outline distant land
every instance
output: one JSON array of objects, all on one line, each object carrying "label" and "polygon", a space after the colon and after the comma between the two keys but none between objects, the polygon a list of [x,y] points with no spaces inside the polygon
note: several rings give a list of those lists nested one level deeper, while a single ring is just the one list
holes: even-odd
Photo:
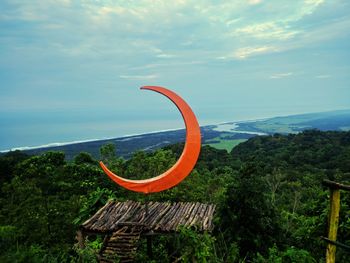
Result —
[{"label": "distant land", "polygon": [[[213,125],[209,125],[201,127],[202,137],[202,144],[229,151],[238,144],[254,136],[269,135],[277,133],[283,134],[296,133],[309,129],[345,131],[350,130],[350,110],[340,110],[335,111],[276,117],[258,120],[243,121],[235,122],[229,122]],[[142,134],[102,140],[97,140],[67,144],[57,146],[41,147],[22,151],[29,154],[39,154],[48,151],[64,151],[67,159],[71,159],[80,152],[87,152],[96,158],[99,158],[99,150],[102,145],[109,143],[115,143],[117,150],[117,155],[128,159],[135,151],[152,151],[165,146],[185,141],[185,129],[178,130],[162,131],[152,133]]]}]

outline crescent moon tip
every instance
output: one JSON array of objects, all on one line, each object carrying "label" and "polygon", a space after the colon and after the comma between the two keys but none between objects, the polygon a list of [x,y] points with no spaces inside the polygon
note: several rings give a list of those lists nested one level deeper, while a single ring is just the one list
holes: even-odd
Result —
[{"label": "crescent moon tip", "polygon": [[141,86],[140,89],[143,90],[148,90],[153,89],[151,88],[155,86]]}]

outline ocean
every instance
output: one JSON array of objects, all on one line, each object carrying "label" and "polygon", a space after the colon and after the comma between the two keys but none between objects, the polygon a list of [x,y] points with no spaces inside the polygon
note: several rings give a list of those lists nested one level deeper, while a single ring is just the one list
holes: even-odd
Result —
[{"label": "ocean", "polygon": [[[185,128],[181,115],[177,112],[173,110],[169,113],[162,112],[158,113],[145,111],[138,114],[131,114],[128,112],[109,112],[105,113],[101,112],[51,112],[47,113],[43,112],[35,112],[0,114],[0,151],[6,151],[20,148],[37,147],[45,145],[60,145],[84,141],[99,140],[120,137],[137,134],[141,134],[159,131]],[[226,122],[235,122],[274,117],[279,116],[304,113],[299,111],[268,109],[246,109],[233,111],[220,109],[220,115],[217,109],[210,109],[207,111],[197,111],[196,115],[201,126],[208,125],[213,125]]]}]

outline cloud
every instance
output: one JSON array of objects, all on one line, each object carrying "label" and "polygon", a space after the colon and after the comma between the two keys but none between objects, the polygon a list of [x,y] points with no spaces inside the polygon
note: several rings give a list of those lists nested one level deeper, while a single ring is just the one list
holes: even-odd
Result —
[{"label": "cloud", "polygon": [[130,79],[147,80],[154,79],[158,78],[158,75],[154,74],[150,74],[152,75],[120,75],[119,77],[122,79]]},{"label": "cloud", "polygon": [[[115,109],[128,107],[128,98],[134,96],[129,87],[133,82],[146,83],[155,81],[175,89],[185,96],[193,97],[194,107],[205,108],[202,112],[204,120],[209,113],[208,106],[221,107],[228,105],[226,111],[231,117],[232,95],[239,94],[238,102],[243,101],[253,109],[249,103],[260,102],[261,91],[270,92],[273,86],[281,84],[278,79],[286,80],[282,87],[291,94],[307,93],[302,84],[306,78],[310,86],[310,99],[315,93],[316,88],[323,85],[325,91],[330,83],[321,80],[332,77],[332,86],[346,87],[348,82],[349,62],[344,58],[349,57],[349,42],[350,14],[348,1],[297,0],[285,2],[278,0],[261,1],[257,0],[236,1],[190,0],[186,1],[146,0],[115,1],[105,0],[44,0],[2,0],[0,4],[0,21],[1,25],[0,44],[0,73],[2,84],[0,102],[2,106],[0,115],[12,111],[20,114],[32,111],[43,114],[55,110],[65,112],[68,116],[73,109],[80,108]],[[273,90],[268,97],[272,105],[279,95]],[[259,88],[253,88],[252,83],[259,83]],[[215,117],[222,116],[222,112],[215,112]],[[199,86],[202,97],[197,95]],[[213,101],[221,101],[217,106]],[[299,80],[302,85],[295,85]],[[345,100],[345,96],[338,97]]]},{"label": "cloud", "polygon": [[153,69],[169,67],[178,67],[196,65],[203,64],[206,62],[198,60],[194,60],[192,61],[173,61],[165,63],[156,63],[141,65],[142,66],[131,67],[130,70],[138,70]]},{"label": "cloud", "polygon": [[231,52],[226,55],[222,56],[219,56],[215,59],[224,60],[229,60],[236,59],[240,60],[245,59],[252,56],[260,55],[274,52],[278,52],[278,48],[277,48],[273,46],[257,46],[255,47],[245,47],[236,49],[234,52]]},{"label": "cloud", "polygon": [[323,75],[319,75],[315,76],[315,78],[322,79],[331,78],[331,75],[325,74]]},{"label": "cloud", "polygon": [[305,0],[304,2],[309,5],[313,5],[317,6],[324,2],[324,0]]},{"label": "cloud", "polygon": [[263,1],[261,0],[248,0],[248,4],[252,5],[256,5],[261,3]]},{"label": "cloud", "polygon": [[228,27],[237,23],[242,19],[240,18],[234,18],[236,19],[231,19],[225,22],[226,26],[228,26]]},{"label": "cloud", "polygon": [[256,24],[250,25],[240,28],[236,29],[234,33],[235,35],[239,35],[244,34],[255,38],[270,39],[285,40],[291,38],[296,35],[299,31],[289,29],[285,26],[278,25],[276,22],[273,22],[269,21],[271,22],[267,22]]},{"label": "cloud", "polygon": [[139,58],[148,59],[153,56],[153,59],[167,59],[179,57],[189,61],[200,56],[209,60],[219,56],[219,52],[228,54],[231,50],[237,50],[236,54],[230,57],[242,58],[265,53],[261,48],[247,49],[246,46],[259,47],[271,46],[271,41],[280,41],[284,43],[273,43],[279,50],[283,50],[283,46],[292,46],[287,43],[297,37],[303,37],[304,28],[292,24],[308,14],[312,14],[324,1],[318,0],[294,1],[287,6],[282,5],[278,2],[254,0],[225,2],[217,4],[210,1],[199,2],[195,1],[156,1],[146,0],[122,2],[108,1],[76,1],[63,0],[59,1],[35,1],[31,4],[23,3],[14,5],[12,10],[6,10],[2,13],[2,17],[10,17],[14,20],[23,19],[41,21],[38,25],[28,24],[32,29],[33,37],[43,42],[43,49],[47,47],[44,42],[48,42],[52,46],[62,45],[63,53],[83,56],[97,50],[101,53],[130,64]]},{"label": "cloud", "polygon": [[259,47],[245,47],[237,49],[234,53],[234,57],[240,59],[244,59],[251,56],[263,54],[267,53],[274,52],[278,51],[276,47],[270,46],[263,46]]},{"label": "cloud", "polygon": [[[339,8],[339,4],[333,4],[320,0],[297,0],[284,5],[279,2],[254,0],[246,1],[231,1],[216,3],[209,1],[153,1],[149,0],[131,1],[71,1],[67,0],[57,1],[44,1],[34,0],[30,3],[24,2],[5,5],[0,16],[0,22],[4,22],[1,38],[2,47],[0,54],[4,61],[10,61],[18,66],[16,72],[25,72],[36,64],[39,69],[47,67],[39,64],[54,60],[66,67],[61,71],[59,65],[50,72],[61,72],[73,67],[72,75],[86,74],[99,68],[106,76],[112,72],[122,72],[121,79],[153,79],[163,75],[164,68],[187,66],[189,70],[193,64],[201,64],[201,69],[215,67],[218,58],[224,63],[234,60],[243,60],[250,57],[284,52],[292,50],[300,50],[311,45],[320,44],[331,39],[342,37],[348,31],[350,18],[338,17],[332,13],[322,20],[314,15],[320,10],[326,11],[326,5]],[[35,78],[52,78],[48,75],[40,76]],[[147,69],[151,69],[152,74],[148,74]],[[171,74],[181,74],[180,70]],[[4,62],[0,66],[8,67]],[[15,30],[12,24],[16,24]]]},{"label": "cloud", "polygon": [[172,54],[167,54],[164,53],[156,55],[157,58],[162,58],[164,59],[173,58],[177,56]]},{"label": "cloud", "polygon": [[324,3],[324,0],[305,0],[304,2],[305,6],[311,9],[317,7],[323,3]]},{"label": "cloud", "polygon": [[160,49],[155,47],[153,47],[154,52],[155,50],[156,56],[157,58],[164,59],[168,59],[177,57],[177,55],[169,53],[167,53]]},{"label": "cloud", "polygon": [[277,73],[270,76],[270,79],[279,79],[289,77],[295,74],[291,73],[293,72],[288,72],[286,73]]}]

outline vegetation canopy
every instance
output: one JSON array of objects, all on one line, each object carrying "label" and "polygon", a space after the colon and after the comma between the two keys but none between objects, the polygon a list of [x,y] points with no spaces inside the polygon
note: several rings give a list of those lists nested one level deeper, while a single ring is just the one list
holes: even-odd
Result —
[{"label": "vegetation canopy", "polygon": [[[326,243],[319,238],[327,235],[327,218],[329,202],[329,191],[320,183],[325,179],[350,184],[350,132],[323,132],[316,130],[309,130],[298,134],[262,136],[254,137],[236,146],[231,152],[215,149],[208,145],[202,147],[200,157],[194,170],[181,184],[169,190],[147,196],[131,192],[116,186],[100,169],[95,158],[85,152],[76,155],[72,161],[67,161],[63,152],[49,152],[39,155],[29,156],[18,151],[10,152],[0,157],[1,192],[0,197],[0,262],[96,262],[95,253],[101,248],[102,238],[98,235],[89,237],[86,248],[82,250],[78,248],[75,236],[80,225],[111,199],[121,202],[126,200],[167,202],[199,202],[215,204],[217,208],[214,220],[215,227],[212,233],[197,233],[194,229],[180,228],[177,235],[156,236],[153,240],[153,259],[148,258],[146,240],[140,239],[136,262],[318,262],[324,260]],[[137,152],[128,160],[116,156],[115,144],[101,147],[101,159],[108,163],[110,169],[123,173],[127,177],[136,179],[149,178],[171,167],[182,150],[182,144],[174,144],[150,153]],[[343,194],[341,202],[338,241],[350,246],[350,194]],[[337,251],[337,262],[346,262],[350,255],[340,248]]]}]

